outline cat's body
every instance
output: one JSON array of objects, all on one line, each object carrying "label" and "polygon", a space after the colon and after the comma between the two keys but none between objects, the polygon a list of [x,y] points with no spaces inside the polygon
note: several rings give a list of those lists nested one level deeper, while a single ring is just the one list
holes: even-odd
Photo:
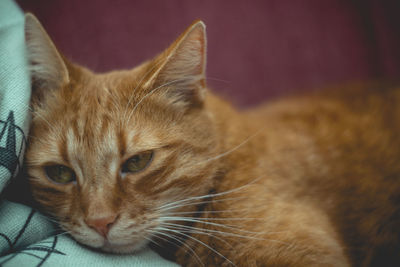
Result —
[{"label": "cat's body", "polygon": [[[27,152],[27,165],[35,198],[77,240],[90,246],[118,253],[133,252],[151,240],[163,246],[177,247],[173,259],[186,266],[362,266],[395,266],[399,264],[400,202],[400,120],[400,89],[356,88],[341,91],[289,98],[248,112],[238,112],[227,102],[205,90],[204,75],[205,48],[204,25],[196,22],[163,54],[131,71],[96,74],[67,62],[56,51],[34,18],[28,16],[28,42],[33,39],[31,48],[34,84],[32,137]],[[135,155],[144,155],[143,151],[151,151],[152,157],[140,171],[126,171],[126,163]]]},{"label": "cat's body", "polygon": [[[244,114],[231,114],[219,117],[221,125],[218,131],[224,145],[220,152],[227,151],[255,133],[246,143],[219,160],[225,172],[214,191],[221,192],[233,190],[254,181],[254,185],[235,191],[217,199],[232,197],[239,199],[212,203],[205,210],[239,210],[235,212],[203,214],[209,218],[226,218],[226,224],[250,231],[267,233],[255,236],[263,239],[248,240],[236,237],[229,241],[233,248],[208,236],[195,236],[207,244],[217,244],[226,250],[217,249],[226,257],[242,266],[331,266],[327,263],[337,266],[370,266],[372,259],[374,266],[397,266],[399,262],[399,198],[400,186],[399,181],[400,167],[397,160],[400,156],[400,128],[393,122],[400,121],[400,109],[397,104],[400,99],[400,89],[379,89],[375,86],[361,88],[356,86],[337,93],[324,93],[283,100]],[[197,255],[210,254],[207,248],[195,246]],[[209,108],[221,116],[221,102]],[[212,257],[217,267],[224,260],[219,257]],[[229,220],[229,218],[256,218],[253,220]],[[208,225],[212,230],[233,231]],[[253,235],[233,230],[238,235]],[[204,228],[201,223],[194,226]]]}]

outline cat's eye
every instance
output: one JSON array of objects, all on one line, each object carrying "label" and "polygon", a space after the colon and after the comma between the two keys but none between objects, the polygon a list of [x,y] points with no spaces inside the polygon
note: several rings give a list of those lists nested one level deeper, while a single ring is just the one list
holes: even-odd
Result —
[{"label": "cat's eye", "polygon": [[48,178],[57,183],[64,184],[66,184],[72,182],[76,180],[76,177],[74,171],[68,167],[67,167],[63,165],[52,165],[50,166],[46,166],[45,169],[46,174]]},{"label": "cat's eye", "polygon": [[130,158],[123,164],[121,169],[121,173],[133,173],[138,172],[146,168],[147,166],[150,162],[153,156],[153,152],[151,151],[148,151],[135,155]]}]

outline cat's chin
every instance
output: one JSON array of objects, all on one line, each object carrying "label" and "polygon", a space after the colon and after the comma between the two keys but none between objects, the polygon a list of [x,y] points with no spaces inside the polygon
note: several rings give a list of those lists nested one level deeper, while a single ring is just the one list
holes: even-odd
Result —
[{"label": "cat's chin", "polygon": [[149,242],[147,240],[143,240],[143,241],[130,244],[118,245],[110,243],[111,242],[106,241],[103,246],[99,248],[101,250],[105,252],[117,254],[128,254],[135,253],[141,250],[148,245]]}]

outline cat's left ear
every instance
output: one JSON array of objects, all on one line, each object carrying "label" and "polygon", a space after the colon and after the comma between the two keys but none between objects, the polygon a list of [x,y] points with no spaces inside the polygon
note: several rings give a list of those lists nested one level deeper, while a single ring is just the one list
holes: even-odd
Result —
[{"label": "cat's left ear", "polygon": [[36,17],[32,14],[29,13],[25,15],[25,34],[32,79],[32,88],[33,86],[32,99],[33,103],[40,102],[43,96],[54,90],[56,90],[69,83],[69,74],[66,62],[58,51],[54,44]]},{"label": "cat's left ear", "polygon": [[155,70],[149,80],[152,90],[157,90],[161,93],[165,94],[171,102],[175,105],[186,107],[192,107],[201,106],[203,101],[206,85],[205,71],[206,63],[206,41],[205,24],[201,21],[195,21],[168,49],[155,59]]}]

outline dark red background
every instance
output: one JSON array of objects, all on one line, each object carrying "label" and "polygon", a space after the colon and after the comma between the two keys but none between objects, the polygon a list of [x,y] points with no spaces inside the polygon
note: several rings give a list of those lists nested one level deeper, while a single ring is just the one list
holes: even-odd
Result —
[{"label": "dark red background", "polygon": [[257,103],[288,92],[330,86],[348,82],[380,79],[398,80],[400,73],[400,0],[311,0],[299,1],[277,0],[257,0],[253,1],[215,0],[194,1],[182,0],[141,1],[125,0],[19,0],[18,2],[23,9],[34,13],[43,24],[59,48],[67,57],[90,68],[100,72],[121,68],[130,68],[155,55],[165,48],[194,20],[200,18],[206,23],[208,35],[208,74],[210,86],[215,90],[227,95],[240,105],[247,105]]}]

